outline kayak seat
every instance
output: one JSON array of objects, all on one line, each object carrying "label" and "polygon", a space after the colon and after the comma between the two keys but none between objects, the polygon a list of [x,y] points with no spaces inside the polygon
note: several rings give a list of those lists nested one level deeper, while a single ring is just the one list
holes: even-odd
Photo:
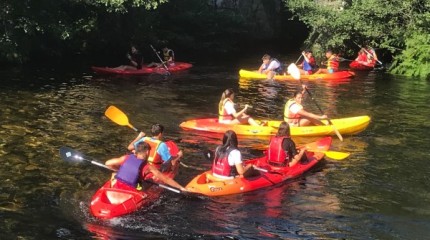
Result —
[{"label": "kayak seat", "polygon": [[131,194],[120,192],[115,191],[111,191],[107,190],[106,192],[106,196],[110,203],[115,205],[124,203],[126,201],[133,197],[133,195]]}]

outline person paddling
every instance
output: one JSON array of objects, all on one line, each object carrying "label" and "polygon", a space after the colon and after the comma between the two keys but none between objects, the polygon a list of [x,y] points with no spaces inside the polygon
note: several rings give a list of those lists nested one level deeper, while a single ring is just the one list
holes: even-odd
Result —
[{"label": "person paddling", "polygon": [[280,123],[277,134],[271,138],[268,151],[267,152],[268,163],[273,166],[278,167],[283,167],[287,166],[291,167],[297,164],[301,160],[306,161],[305,148],[301,148],[298,152],[295,143],[291,138],[290,131],[290,125],[284,121]]},{"label": "person paddling", "polygon": [[284,110],[284,120],[288,123],[293,126],[298,126],[319,125],[325,125],[320,121],[328,118],[327,115],[317,115],[307,111],[305,111],[302,105],[303,96],[305,92],[307,87],[306,85],[302,85],[303,89],[302,91],[296,91],[293,96],[293,98],[288,100],[285,105]]},{"label": "person paddling", "polygon": [[228,124],[245,124],[247,123],[254,126],[259,126],[259,124],[251,117],[245,113],[246,111],[249,107],[250,106],[246,104],[244,108],[241,111],[237,112],[234,106],[234,102],[233,102],[235,94],[233,90],[234,89],[228,88],[222,94],[219,104],[218,108],[219,116],[219,123]]},{"label": "person paddling", "polygon": [[245,166],[242,161],[242,157],[241,153],[238,149],[238,141],[236,133],[231,130],[229,130],[224,133],[222,144],[216,148],[215,155],[213,162],[212,171],[212,175],[218,178],[228,179],[232,179],[236,177],[243,177],[249,173],[252,169],[253,165],[250,164]]},{"label": "person paddling", "polygon": [[276,74],[281,74],[282,72],[282,66],[280,62],[275,58],[272,58],[270,55],[266,54],[262,57],[262,62],[263,62],[258,71],[259,72],[265,74],[266,74],[268,79],[273,79]]},{"label": "person paddling", "polygon": [[331,51],[333,50],[327,50],[325,54],[325,55],[327,58],[327,65],[326,63],[327,68],[321,68],[314,74],[331,74],[338,71],[339,65],[339,61],[337,55],[336,55]]},{"label": "person paddling", "polygon": [[137,70],[142,69],[143,60],[143,56],[142,55],[135,45],[131,45],[130,50],[130,52],[126,54],[128,61],[129,59],[129,64],[127,65],[122,65],[115,68],[115,69],[126,70]]},{"label": "person paddling", "polygon": [[166,184],[179,189],[182,191],[187,191],[184,187],[172,179],[167,177],[160,172],[155,166],[148,163],[148,157],[149,157],[151,148],[149,144],[145,142],[139,142],[136,146],[134,153],[115,158],[110,159],[105,162],[105,165],[110,167],[113,169],[118,169],[118,171],[114,177],[114,180],[111,187],[121,188],[122,189],[137,188],[142,181],[156,179],[161,181]]},{"label": "person paddling", "polygon": [[312,54],[312,51],[308,50],[304,51],[302,53],[304,59],[302,63],[299,66],[303,68],[298,70],[300,70],[300,74],[304,75],[308,75],[313,74],[314,68],[315,70],[316,64],[315,59]]}]

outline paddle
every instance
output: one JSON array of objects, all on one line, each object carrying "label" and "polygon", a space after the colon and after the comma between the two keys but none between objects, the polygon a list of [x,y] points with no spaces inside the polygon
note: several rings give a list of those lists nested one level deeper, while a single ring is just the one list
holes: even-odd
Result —
[{"label": "paddle", "polygon": [[[74,163],[81,163],[85,161],[97,166],[114,171],[116,171],[115,170],[99,162],[84,158],[83,154],[71,148],[64,146],[59,149],[60,155],[61,156],[63,160]],[[146,182],[153,184],[171,191],[177,193],[182,193],[182,191],[178,189],[164,184],[158,183],[148,180],[143,180]]]},{"label": "paddle", "polygon": [[[303,85],[303,82],[301,81],[300,72],[296,65],[293,63],[289,65],[288,70],[288,71],[293,77],[294,78],[300,81],[301,85]],[[327,119],[328,123],[331,125],[335,133],[340,140],[343,141],[343,137],[335,126],[328,117]],[[316,102],[311,93],[306,87],[306,91],[310,97],[321,113],[321,114],[325,115],[324,113],[317,102]]]},{"label": "paddle", "polygon": [[[350,153],[345,152],[341,152],[328,150],[308,149],[307,150],[307,151],[314,152],[324,153],[326,156],[327,157],[334,160],[343,160],[351,155],[350,154]],[[254,145],[253,148],[262,150],[266,150],[269,146],[265,144],[260,144],[258,145]]]},{"label": "paddle", "polygon": [[356,42],[354,41],[353,41],[356,45],[362,49],[375,60],[378,62],[376,63],[379,63],[382,67],[383,65],[383,63],[377,59],[375,59],[375,57],[371,53],[367,51],[368,50],[364,48]]},{"label": "paddle", "polygon": [[167,72],[167,75],[170,75],[170,71],[169,73],[168,68],[165,63],[159,55],[155,48],[150,44],[150,46],[154,52],[157,56],[160,61]]}]

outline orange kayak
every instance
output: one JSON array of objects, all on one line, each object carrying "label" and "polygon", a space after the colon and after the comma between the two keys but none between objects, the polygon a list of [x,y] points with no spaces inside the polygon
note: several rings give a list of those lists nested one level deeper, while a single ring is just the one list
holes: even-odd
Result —
[{"label": "orange kayak", "polygon": [[325,155],[323,152],[328,150],[332,141],[332,137],[326,137],[305,145],[307,152],[307,161],[298,163],[292,167],[275,167],[268,164],[266,156],[249,160],[246,161],[246,164],[251,164],[267,170],[267,172],[259,171],[257,175],[245,178],[237,177],[233,179],[222,179],[214,177],[211,170],[205,172],[197,176],[190,181],[185,188],[193,192],[209,196],[218,196],[235,194],[253,191],[278,184],[289,179],[296,178],[316,165]]}]

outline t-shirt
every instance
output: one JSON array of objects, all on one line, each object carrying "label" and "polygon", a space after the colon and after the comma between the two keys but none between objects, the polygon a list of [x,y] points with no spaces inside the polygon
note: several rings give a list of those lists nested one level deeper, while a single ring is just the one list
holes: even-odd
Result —
[{"label": "t-shirt", "polygon": [[288,155],[290,159],[289,160],[289,161],[293,159],[296,154],[297,156],[297,151],[295,143],[290,139],[292,138],[285,138],[282,143],[282,149],[287,152]]},{"label": "t-shirt", "polygon": [[299,104],[295,103],[294,103],[289,107],[289,111],[290,111],[294,114],[298,114],[299,111],[303,109],[303,106]]},{"label": "t-shirt", "polygon": [[[171,155],[167,146],[164,142],[162,142],[158,145],[157,152],[160,156],[163,162],[166,162],[170,160],[171,159]],[[136,148],[138,144],[139,143],[145,141],[145,139],[150,138],[148,137],[143,137],[134,143],[134,147]]]},{"label": "t-shirt", "polygon": [[231,101],[227,101],[224,106],[224,108],[227,114],[230,115],[235,114],[236,112],[235,108],[234,107],[234,103]]}]

